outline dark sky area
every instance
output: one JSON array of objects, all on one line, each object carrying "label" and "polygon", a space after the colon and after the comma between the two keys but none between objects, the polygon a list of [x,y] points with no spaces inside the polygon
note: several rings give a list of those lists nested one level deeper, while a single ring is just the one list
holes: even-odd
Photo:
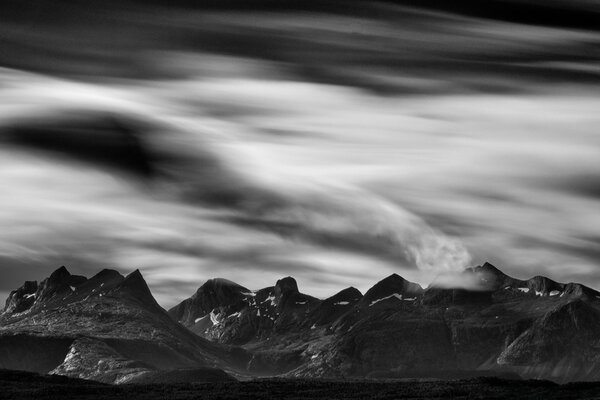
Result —
[{"label": "dark sky area", "polygon": [[168,307],[189,296],[206,278],[225,277],[251,288],[269,286],[282,276],[293,275],[304,292],[326,297],[351,284],[363,290],[393,272],[426,286],[436,275],[489,261],[520,279],[543,274],[560,281],[578,281],[599,289],[600,221],[600,7],[596,1],[329,1],[318,2],[268,1],[175,2],[6,0],[0,10],[0,300],[25,280],[41,280],[60,265],[89,276],[102,268],[141,269],[161,305]]}]

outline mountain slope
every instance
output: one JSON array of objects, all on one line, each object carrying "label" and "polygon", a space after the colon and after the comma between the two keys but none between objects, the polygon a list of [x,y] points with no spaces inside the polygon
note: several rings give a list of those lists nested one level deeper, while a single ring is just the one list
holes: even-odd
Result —
[{"label": "mountain slope", "polygon": [[275,286],[251,292],[240,286],[235,308],[215,297],[210,302],[212,309],[201,309],[211,320],[210,326],[196,333],[215,342],[240,344],[253,354],[247,369],[254,374],[279,374],[298,377],[396,377],[418,376],[451,377],[457,374],[519,374],[524,377],[561,381],[597,379],[597,363],[600,358],[600,342],[594,338],[600,337],[600,292],[576,283],[563,284],[541,276],[525,280],[509,277],[490,263],[481,266],[470,268],[452,277],[439,277],[426,289],[395,274],[377,283],[363,295],[355,288],[348,288],[325,300],[314,299],[299,292],[295,280],[289,277],[279,281]]},{"label": "mountain slope", "polygon": [[[10,294],[5,309],[0,315],[0,351],[20,356],[0,358],[0,367],[41,372],[50,372],[108,382],[124,382],[138,375],[151,371],[183,368],[236,366],[238,357],[243,364],[244,354],[203,340],[174,322],[156,302],[139,271],[124,276],[113,270],[104,270],[89,279],[72,275],[62,266],[40,283],[28,282]],[[38,348],[44,348],[43,354],[54,354],[46,359],[38,360],[33,351]]]}]

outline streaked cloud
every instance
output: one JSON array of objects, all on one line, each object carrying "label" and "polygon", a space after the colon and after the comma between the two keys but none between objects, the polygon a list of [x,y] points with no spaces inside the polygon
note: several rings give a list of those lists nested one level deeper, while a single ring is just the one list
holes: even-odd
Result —
[{"label": "streaked cloud", "polygon": [[[557,280],[580,280],[597,287],[597,261],[600,152],[598,78],[598,31],[569,29],[555,24],[524,24],[387,4],[372,4],[366,13],[257,13],[253,19],[227,11],[173,11],[133,22],[128,32],[123,25],[135,10],[107,16],[126,37],[112,52],[102,24],[93,25],[79,37],[64,38],[83,22],[71,21],[45,37],[6,25],[8,52],[19,52],[19,44],[46,45],[46,53],[67,52],[74,62],[35,66],[35,58],[21,57],[4,64],[14,67],[0,70],[0,210],[1,292],[7,292],[26,279],[40,279],[63,263],[74,272],[88,274],[98,268],[142,269],[162,305],[169,306],[192,293],[204,280],[220,275],[252,288],[270,285],[283,275],[294,275],[305,292],[324,297],[352,284],[363,291],[393,271],[426,286],[437,274],[452,272],[488,260],[521,279],[544,273]],[[173,33],[155,39],[158,31]]]}]

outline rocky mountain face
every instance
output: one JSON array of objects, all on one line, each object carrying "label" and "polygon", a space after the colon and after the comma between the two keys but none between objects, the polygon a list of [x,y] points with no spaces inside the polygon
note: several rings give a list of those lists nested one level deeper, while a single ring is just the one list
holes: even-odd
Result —
[{"label": "rocky mountain face", "polygon": [[563,381],[600,380],[600,293],[581,284],[556,282],[540,276],[525,280],[512,278],[488,263],[450,276],[441,276],[425,289],[394,274],[377,283],[364,294],[351,286],[326,299],[318,299],[302,293],[293,277],[284,277],[268,288],[252,290],[225,279],[210,279],[192,296],[167,312],[157,304],[139,271],[124,276],[113,270],[104,270],[90,278],[72,275],[63,266],[41,282],[28,282],[11,293],[0,316],[0,368],[57,374],[112,383],[187,381],[228,381],[233,377],[280,376],[294,377],[367,378],[429,377],[450,378],[483,375],[507,375]]},{"label": "rocky mountain face", "polygon": [[25,370],[45,373],[49,372],[74,377],[98,380],[103,382],[120,383],[142,379],[146,375],[172,369],[216,368],[234,368],[247,364],[247,357],[243,350],[217,345],[199,337],[172,320],[164,309],[157,304],[139,270],[125,276],[113,270],[103,270],[89,279],[81,276],[71,275],[66,268],[61,267],[40,283],[28,282],[10,294],[5,307],[0,316],[0,368]]},{"label": "rocky mountain face", "polygon": [[246,369],[252,375],[281,375],[299,377],[448,377],[484,374],[517,375],[527,378],[551,379],[559,382],[600,379],[600,292],[576,283],[562,284],[540,276],[523,281],[509,276],[488,263],[451,276],[440,277],[425,289],[394,274],[377,283],[363,295],[356,288],[348,288],[327,299],[321,300],[300,293],[294,278],[283,278],[273,287],[252,291],[231,282],[225,286],[232,294],[224,296],[220,279],[209,281],[192,297],[169,311],[170,315],[200,336],[217,343],[241,345],[251,356]]}]

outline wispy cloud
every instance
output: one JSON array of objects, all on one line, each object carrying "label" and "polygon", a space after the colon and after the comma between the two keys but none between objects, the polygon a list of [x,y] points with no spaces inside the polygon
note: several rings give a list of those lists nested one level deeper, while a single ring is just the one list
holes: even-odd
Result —
[{"label": "wispy cloud", "polygon": [[[103,34],[102,23],[81,31],[78,21],[69,21],[43,38],[7,24],[7,54],[18,52],[22,43],[44,44],[48,53],[66,52],[74,61],[35,66],[35,58],[15,57],[5,65],[45,72],[41,74],[11,69],[0,69],[0,183],[5,189],[0,197],[0,255],[3,259],[0,291],[8,291],[27,279],[40,279],[62,263],[83,274],[102,267],[141,268],[162,304],[169,306],[187,296],[204,280],[219,275],[253,288],[269,285],[282,275],[295,275],[304,291],[325,297],[350,284],[363,290],[393,271],[426,286],[439,272],[453,272],[488,259],[521,279],[544,273],[558,280],[580,279],[597,285],[598,201],[599,141],[597,131],[599,34],[592,30],[571,30],[555,24],[525,24],[410,8],[374,3],[363,13],[258,13],[250,20],[242,13],[172,10],[159,17],[128,21],[132,11],[104,15],[126,39],[113,45]],[[79,38],[67,35],[75,30],[83,32]],[[72,49],[90,49],[86,55]]]}]

